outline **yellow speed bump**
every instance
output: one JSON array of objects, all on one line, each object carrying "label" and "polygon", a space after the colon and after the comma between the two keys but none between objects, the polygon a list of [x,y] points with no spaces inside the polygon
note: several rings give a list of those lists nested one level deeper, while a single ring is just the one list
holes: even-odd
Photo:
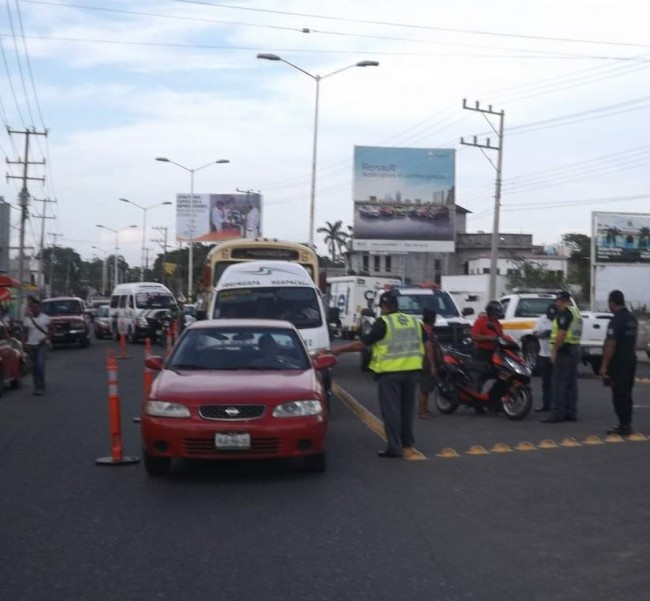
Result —
[{"label": "yellow speed bump", "polygon": [[577,439],[569,437],[570,438],[565,438],[560,442],[560,446],[565,447],[570,447],[568,448],[582,446],[580,442]]},{"label": "yellow speed bump", "polygon": [[507,453],[514,452],[512,448],[508,445],[504,443],[496,443],[491,450],[491,452],[496,453]]},{"label": "yellow speed bump", "polygon": [[491,454],[484,447],[479,445],[477,445],[470,447],[470,448],[466,453],[466,454],[471,455],[486,455]]},{"label": "yellow speed bump", "polygon": [[460,456],[454,449],[450,448],[443,448],[437,455],[438,457],[445,458],[453,458],[460,457]]},{"label": "yellow speed bump", "polygon": [[537,449],[536,447],[533,443],[525,441],[522,441],[517,444],[514,448],[518,451],[525,451],[523,452],[536,451]]},{"label": "yellow speed bump", "polygon": [[543,440],[538,444],[538,448],[543,449],[553,449],[558,448],[558,444],[553,440],[549,439],[544,439],[546,440]]},{"label": "yellow speed bump", "polygon": [[583,442],[583,444],[590,445],[600,445],[605,443],[596,435],[591,435],[586,438]]},{"label": "yellow speed bump", "polygon": [[647,441],[648,439],[646,436],[640,433],[632,433],[626,437],[628,441]]},{"label": "yellow speed bump", "polygon": [[624,440],[622,436],[615,434],[608,434],[604,439],[605,442],[610,443],[620,443],[624,442]]}]

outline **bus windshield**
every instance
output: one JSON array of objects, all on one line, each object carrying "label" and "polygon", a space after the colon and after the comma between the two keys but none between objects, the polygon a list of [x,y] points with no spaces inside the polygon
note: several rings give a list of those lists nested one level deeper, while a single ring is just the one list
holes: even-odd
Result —
[{"label": "bus windshield", "polygon": [[149,292],[147,293],[140,293],[136,294],[136,307],[139,309],[156,309],[163,308],[167,309],[176,304],[173,295],[156,292]]},{"label": "bus windshield", "polygon": [[290,321],[296,328],[303,329],[320,327],[323,323],[315,289],[306,287],[279,288],[275,287],[261,288],[223,289],[217,296],[213,317],[222,319],[243,318],[276,319]]}]

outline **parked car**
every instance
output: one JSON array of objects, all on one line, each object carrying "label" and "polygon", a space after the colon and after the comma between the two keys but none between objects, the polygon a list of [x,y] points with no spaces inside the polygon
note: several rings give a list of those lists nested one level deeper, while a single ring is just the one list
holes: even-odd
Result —
[{"label": "parked car", "polygon": [[21,343],[15,338],[11,334],[6,324],[0,321],[0,396],[4,393],[4,387],[8,385],[13,388],[20,388],[22,381],[22,377],[26,370],[26,357]]},{"label": "parked car", "polygon": [[52,345],[75,343],[84,348],[90,344],[90,320],[85,308],[84,302],[79,297],[56,297],[43,300],[42,311],[51,318],[52,332]]},{"label": "parked car", "polygon": [[299,332],[293,325],[286,321],[229,319],[223,320],[197,321],[186,329],[168,358],[150,357],[145,361],[148,368],[158,371],[149,398],[143,403],[140,426],[143,448],[144,467],[151,476],[168,474],[172,459],[231,460],[277,458],[301,458],[308,471],[324,471],[326,467],[326,438],[328,417],[325,394],[317,371],[332,367],[337,361],[331,353],[322,353],[311,358]]},{"label": "parked car", "polygon": [[110,298],[96,297],[88,302],[88,307],[87,312],[92,322],[95,318],[100,307],[110,305]]},{"label": "parked car", "polygon": [[110,310],[109,304],[105,304],[97,308],[95,316],[93,320],[93,326],[94,334],[96,339],[111,338],[112,336]]}]

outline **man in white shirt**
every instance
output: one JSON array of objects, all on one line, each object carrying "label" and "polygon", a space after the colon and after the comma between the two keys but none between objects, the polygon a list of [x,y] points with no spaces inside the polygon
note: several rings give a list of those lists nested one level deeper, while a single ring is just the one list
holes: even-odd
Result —
[{"label": "man in white shirt", "polygon": [[245,238],[254,238],[259,236],[260,230],[260,212],[258,208],[247,204],[248,211],[246,215],[246,219]]},{"label": "man in white shirt", "polygon": [[224,205],[223,201],[219,200],[212,209],[211,214],[211,220],[213,231],[222,232],[223,230],[223,225],[225,218]]},{"label": "man in white shirt", "polygon": [[556,316],[557,312],[556,305],[553,303],[547,307],[546,313],[539,317],[533,330],[533,334],[537,339],[540,347],[537,362],[542,380],[542,404],[534,409],[538,412],[548,412],[551,408],[551,403],[552,389],[551,384],[553,368],[553,364],[551,360],[551,355],[550,336],[552,328],[552,323]]},{"label": "man in white shirt", "polygon": [[40,301],[33,297],[29,299],[23,323],[24,331],[23,336],[23,340],[32,363],[32,371],[35,395],[43,395],[45,391],[45,366],[47,354],[47,349],[51,342],[51,336],[50,319],[48,315],[42,313]]}]

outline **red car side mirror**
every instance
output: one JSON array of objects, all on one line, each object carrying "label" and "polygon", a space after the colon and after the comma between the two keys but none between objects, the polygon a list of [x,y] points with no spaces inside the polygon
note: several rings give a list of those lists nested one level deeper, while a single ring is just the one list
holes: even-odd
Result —
[{"label": "red car side mirror", "polygon": [[145,359],[145,366],[150,369],[158,371],[162,370],[163,366],[163,361],[164,361],[163,357],[159,356],[150,356]]},{"label": "red car side mirror", "polygon": [[333,367],[337,364],[337,358],[333,354],[329,353],[323,353],[315,356],[312,361],[313,365],[316,370],[321,370]]}]

